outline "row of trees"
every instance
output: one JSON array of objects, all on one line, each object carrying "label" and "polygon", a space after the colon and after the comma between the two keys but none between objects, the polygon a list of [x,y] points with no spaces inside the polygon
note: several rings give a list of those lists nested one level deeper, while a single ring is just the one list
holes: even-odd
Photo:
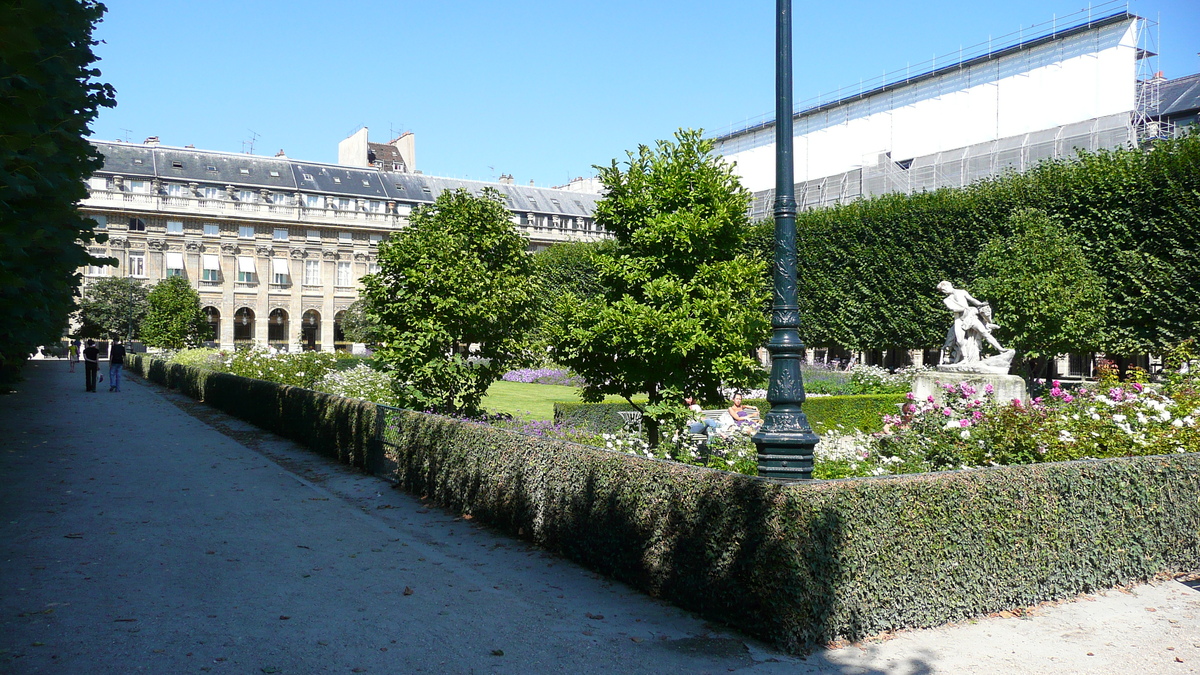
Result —
[{"label": "row of trees", "polygon": [[485,191],[480,197],[461,190],[441,194],[433,205],[415,210],[407,227],[379,245],[379,272],[363,278],[363,298],[345,323],[351,337],[377,343],[376,358],[396,373],[398,388],[407,405],[449,413],[475,412],[489,385],[509,369],[551,358],[585,376],[584,400],[599,400],[612,393],[630,400],[643,393],[652,405],[681,398],[685,388],[714,399],[721,383],[746,383],[756,374],[751,352],[767,337],[765,263],[749,255],[748,193],[739,185],[729,165],[711,155],[712,144],[695,131],[680,131],[674,140],[641,147],[623,163],[599,168],[607,196],[597,205],[595,220],[614,236],[608,243],[562,245],[530,257],[526,238],[515,230],[497,192]]},{"label": "row of trees", "polygon": [[83,218],[75,204],[86,196],[85,178],[101,165],[101,159],[85,139],[100,108],[115,105],[113,87],[97,82],[92,31],[104,12],[104,6],[90,0],[11,0],[5,3],[0,28],[0,192],[0,314],[0,378],[15,376],[15,370],[36,347],[59,339],[81,281],[76,269],[103,261],[88,253],[87,244],[104,240],[105,235],[95,233],[95,221]]},{"label": "row of trees", "polygon": [[104,277],[91,282],[85,289],[75,316],[78,327],[74,337],[107,339],[121,336],[127,341],[140,340],[148,346],[174,350],[197,346],[212,337],[197,291],[182,277],[167,278],[149,287],[139,279],[128,277]]},{"label": "row of trees", "polygon": [[[1042,356],[1066,352],[1104,351],[1114,355],[1159,352],[1195,334],[1200,326],[1200,160],[1200,134],[1157,143],[1150,150],[1132,149],[1086,153],[1075,159],[1046,162],[1023,174],[1014,173],[963,188],[907,195],[894,194],[800,214],[796,220],[801,259],[799,285],[803,337],[812,346],[842,345],[855,350],[940,346],[947,324],[935,284],[947,279],[992,302],[1002,327],[997,334],[1024,354]],[[770,255],[770,225],[759,223],[753,243],[760,260]]]},{"label": "row of trees", "polygon": [[[559,245],[530,258],[495,194],[448,193],[413,216],[412,225],[380,246],[380,273],[365,278],[366,293],[345,324],[357,339],[381,343],[380,358],[396,372],[410,404],[445,412],[474,411],[490,383],[511,367],[547,357],[585,376],[584,400],[647,395],[650,409],[687,391],[715,399],[720,383],[747,384],[757,373],[751,353],[767,339],[768,262],[773,254],[772,223],[747,223],[748,195],[698,132],[680,131],[675,139],[629,153],[626,162],[598,168],[606,191],[594,216],[614,237],[602,243]],[[940,346],[948,322],[935,285],[947,279],[992,302],[1001,323],[998,337],[1032,360],[1066,352],[1105,351],[1114,354],[1161,351],[1198,332],[1200,317],[1200,134],[1139,149],[1089,153],[958,189],[881,197],[799,214],[801,334],[811,346],[842,345],[856,350]]]}]

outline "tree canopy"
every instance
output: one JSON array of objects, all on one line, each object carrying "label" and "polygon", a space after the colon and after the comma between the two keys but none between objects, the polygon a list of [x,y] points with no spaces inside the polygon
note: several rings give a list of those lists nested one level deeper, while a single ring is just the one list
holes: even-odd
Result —
[{"label": "tree canopy", "polygon": [[449,413],[475,413],[489,386],[512,367],[530,360],[528,335],[537,323],[543,297],[533,280],[527,239],[516,230],[498,192],[487,188],[480,197],[461,189],[441,193],[433,204],[413,210],[409,226],[378,245],[379,272],[362,278],[367,320],[378,325],[379,347],[375,357],[396,373],[398,391],[410,407]]},{"label": "tree canopy", "polygon": [[149,290],[141,279],[129,277],[101,277],[90,281],[84,288],[76,314],[76,320],[79,326],[76,333],[77,337],[108,339],[115,336],[121,336],[127,341],[137,339],[147,311],[147,297]]},{"label": "tree canopy", "polygon": [[105,240],[95,233],[96,222],[82,217],[75,204],[88,195],[83,180],[102,164],[99,155],[86,140],[99,108],[115,105],[113,87],[97,82],[92,30],[103,14],[105,6],[90,0],[11,0],[5,3],[0,28],[0,137],[0,236],[6,244],[0,249],[0,368],[9,372],[40,344],[59,337],[73,308],[80,279],[77,268],[102,261],[88,253],[87,244]]},{"label": "tree canopy", "polygon": [[641,410],[633,397],[644,393],[652,406],[690,391],[707,400],[719,400],[719,386],[748,384],[758,368],[752,354],[767,338],[765,264],[746,254],[749,193],[741,187],[729,164],[712,155],[712,144],[697,131],[680,130],[673,141],[659,141],[654,148],[641,146],[621,165],[597,167],[607,194],[596,206],[595,220],[614,236],[614,244],[594,255],[600,278],[598,292],[590,296],[568,288],[558,296],[550,333],[555,359],[587,379],[582,398],[594,402],[609,394],[621,395]]},{"label": "tree canopy", "polygon": [[1104,282],[1088,261],[1079,241],[1060,224],[1039,211],[1030,209],[1014,213],[1008,225],[1011,235],[995,237],[985,244],[978,257],[975,290],[977,296],[990,302],[1002,323],[994,334],[1008,347],[1029,358],[1041,359],[1072,351],[1089,351],[1097,348],[1105,321]]},{"label": "tree canopy", "polygon": [[[1077,158],[1047,161],[1024,173],[1012,173],[959,188],[911,194],[891,194],[824,209],[802,212],[796,217],[800,263],[798,280],[802,338],[811,346],[843,345],[854,349],[919,348],[941,344],[946,326],[933,288],[942,278],[972,289],[976,279],[991,276],[997,268],[993,257],[980,255],[990,241],[1007,241],[1023,220],[1012,216],[1030,208],[1038,210],[1072,237],[1090,267],[1103,281],[1098,339],[1082,339],[1091,332],[1073,327],[1056,347],[1082,352],[1097,348],[1112,354],[1159,352],[1200,331],[1200,199],[1200,134],[1192,133],[1180,138],[1157,142],[1150,147],[1080,153]],[[995,316],[1002,325],[1010,320],[1004,309]],[[770,259],[768,250],[761,250],[760,259]]]},{"label": "tree canopy", "polygon": [[201,300],[197,291],[182,277],[167,277],[153,286],[146,299],[147,309],[141,328],[141,337],[145,345],[175,350],[198,346],[210,337],[211,329],[201,308]]}]

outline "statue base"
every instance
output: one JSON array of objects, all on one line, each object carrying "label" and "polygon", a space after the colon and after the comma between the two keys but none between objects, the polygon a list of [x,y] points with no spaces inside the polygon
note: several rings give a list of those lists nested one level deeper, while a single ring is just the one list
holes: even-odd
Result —
[{"label": "statue base", "polygon": [[[975,388],[977,398],[1002,403],[1010,403],[1014,399],[1019,399],[1024,405],[1030,402],[1028,390],[1024,378],[1014,375],[974,372],[954,370],[941,370],[940,366],[938,371],[929,371],[917,373],[913,378],[912,391],[917,401],[926,401],[929,396],[933,396],[935,403],[943,403],[945,394],[944,385],[957,385],[964,382]],[[991,385],[992,393],[987,395],[987,385]]]}]

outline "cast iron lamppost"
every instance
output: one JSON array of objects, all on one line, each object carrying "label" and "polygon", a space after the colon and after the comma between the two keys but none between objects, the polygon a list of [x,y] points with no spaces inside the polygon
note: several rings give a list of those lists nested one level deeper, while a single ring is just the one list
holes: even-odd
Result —
[{"label": "cast iron lamppost", "polygon": [[766,347],[773,361],[767,399],[771,406],[759,431],[753,438],[757,448],[759,476],[789,479],[811,479],[814,447],[819,440],[801,409],[805,396],[800,365],[805,350],[798,333],[796,212],[792,149],[793,145],[791,0],[777,0],[777,62],[775,131],[776,135],[776,186],[774,206],[775,234],[773,277],[772,337]]}]

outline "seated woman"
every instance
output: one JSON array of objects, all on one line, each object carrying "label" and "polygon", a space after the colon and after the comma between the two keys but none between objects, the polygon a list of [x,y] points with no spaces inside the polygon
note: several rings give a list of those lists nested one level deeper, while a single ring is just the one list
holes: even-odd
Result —
[{"label": "seated woman", "polygon": [[708,434],[710,429],[717,430],[720,426],[716,420],[708,419],[703,417],[701,408],[698,404],[693,396],[688,396],[683,400],[692,414],[688,427],[689,434]]},{"label": "seated woman", "polygon": [[732,400],[732,405],[726,410],[735,425],[746,433],[753,434],[761,420],[756,419],[757,413],[751,409],[743,405],[741,394],[735,394]]}]

